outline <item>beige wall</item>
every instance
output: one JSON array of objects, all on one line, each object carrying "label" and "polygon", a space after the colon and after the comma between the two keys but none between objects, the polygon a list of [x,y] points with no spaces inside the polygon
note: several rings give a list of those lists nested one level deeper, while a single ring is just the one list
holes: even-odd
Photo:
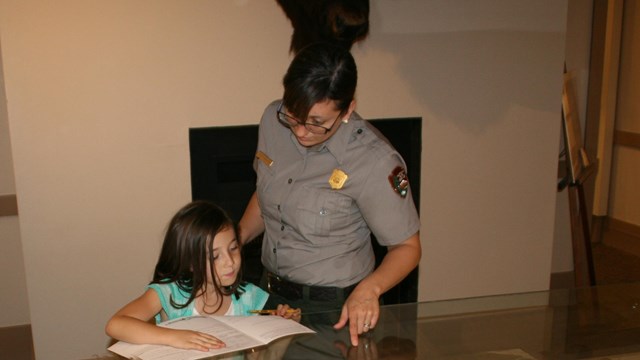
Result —
[{"label": "beige wall", "polygon": [[[571,75],[577,113],[577,118],[581,124],[583,134],[586,128],[587,94],[589,75],[591,44],[591,37],[593,4],[593,0],[568,0],[565,58],[567,70]],[[568,272],[573,270],[569,201],[567,188],[557,194],[555,235],[553,245],[552,273]]]},{"label": "beige wall", "polygon": [[15,186],[12,157],[11,152],[11,145],[9,133],[9,128],[5,90],[4,83],[4,77],[2,69],[2,50],[0,42],[0,125],[0,195],[15,194]]},{"label": "beige wall", "polygon": [[[616,130],[632,133],[640,134],[640,103],[638,99],[640,95],[640,74],[638,70],[640,66],[640,46],[637,40],[640,35],[640,5],[635,1],[625,1],[624,6],[620,59],[620,65],[618,81],[618,96],[615,125]],[[640,181],[640,149],[622,146],[614,146],[611,173],[611,191],[609,201],[609,217],[640,228],[640,189],[637,185]]]},{"label": "beige wall", "polygon": [[[0,309],[4,309],[0,313],[0,327],[23,325],[30,323],[22,245],[20,237],[18,216],[0,216],[0,295]],[[2,66],[2,53],[0,47],[0,196],[14,195],[16,191],[15,187],[13,166],[6,99]]]},{"label": "beige wall", "polygon": [[[0,35],[23,245],[36,357],[51,359],[78,359],[105,352],[104,322],[117,308],[141,292],[152,271],[164,227],[170,215],[190,198],[188,127],[257,123],[265,104],[281,94],[280,79],[288,63],[289,23],[274,2],[261,0],[211,1],[20,1],[0,0]],[[372,2],[370,39],[353,50],[360,69],[359,112],[366,117],[423,116],[423,145],[421,217],[424,254],[420,269],[419,299],[432,300],[547,289],[553,251],[561,78],[565,47],[566,1],[482,1],[409,0]]]}]

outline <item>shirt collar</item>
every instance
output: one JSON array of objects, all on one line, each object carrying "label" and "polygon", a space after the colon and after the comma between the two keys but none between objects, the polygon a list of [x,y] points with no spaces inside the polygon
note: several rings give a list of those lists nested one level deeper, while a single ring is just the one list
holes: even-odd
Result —
[{"label": "shirt collar", "polygon": [[[347,147],[358,128],[362,128],[361,117],[354,111],[349,118],[349,122],[340,124],[339,129],[328,139],[323,143],[310,147],[305,147],[299,144],[295,136],[291,131],[290,138],[300,153],[304,156],[309,153],[329,151],[336,159],[341,166],[346,155]],[[339,119],[335,121],[343,121]]]}]

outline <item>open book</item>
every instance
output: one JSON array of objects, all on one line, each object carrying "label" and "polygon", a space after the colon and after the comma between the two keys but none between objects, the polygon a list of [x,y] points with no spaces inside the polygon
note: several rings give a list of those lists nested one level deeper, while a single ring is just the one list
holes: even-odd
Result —
[{"label": "open book", "polygon": [[283,318],[279,316],[199,316],[185,317],[165,322],[158,325],[175,329],[186,329],[211,334],[224,342],[226,347],[218,349],[212,349],[208,352],[179,349],[162,345],[147,345],[133,344],[120,341],[107,349],[125,358],[147,360],[155,359],[170,360],[192,360],[206,358],[216,355],[229,353],[265,345],[274,340],[287,336],[297,334],[314,333],[314,331],[292,320]]}]

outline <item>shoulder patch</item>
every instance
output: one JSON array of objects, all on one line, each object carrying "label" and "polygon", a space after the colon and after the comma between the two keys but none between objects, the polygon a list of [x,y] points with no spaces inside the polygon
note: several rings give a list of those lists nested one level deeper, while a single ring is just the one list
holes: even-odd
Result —
[{"label": "shoulder patch", "polygon": [[409,186],[409,181],[404,168],[400,166],[397,166],[388,177],[390,183],[394,191],[402,197],[404,198],[407,195]]}]

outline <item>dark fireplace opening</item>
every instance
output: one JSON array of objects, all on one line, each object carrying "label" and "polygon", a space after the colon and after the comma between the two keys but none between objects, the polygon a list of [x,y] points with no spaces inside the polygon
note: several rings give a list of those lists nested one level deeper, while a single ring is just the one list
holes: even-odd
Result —
[{"label": "dark fireplace opening", "polygon": [[[193,128],[189,130],[192,200],[203,199],[214,201],[227,210],[235,222],[239,221],[249,200],[255,189],[256,176],[252,166],[258,137],[258,125],[253,125]],[[418,209],[420,208],[421,125],[421,118],[370,119],[372,124],[382,132],[403,157],[407,165],[413,199]],[[417,291],[418,269],[416,268],[398,285],[383,295],[383,303],[388,304],[408,303],[417,301]],[[245,280],[258,284],[263,269],[260,258],[262,241],[260,237],[243,247],[243,275]],[[377,266],[386,253],[386,248],[379,245],[372,235],[372,240]]]}]

